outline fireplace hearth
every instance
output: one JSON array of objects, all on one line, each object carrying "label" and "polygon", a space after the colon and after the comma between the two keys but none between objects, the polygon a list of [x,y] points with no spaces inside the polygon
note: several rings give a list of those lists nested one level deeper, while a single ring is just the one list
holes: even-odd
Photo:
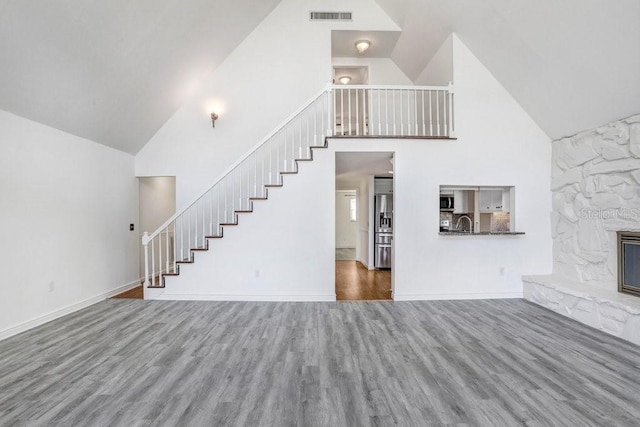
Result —
[{"label": "fireplace hearth", "polygon": [[618,249],[618,292],[640,296],[640,232],[617,231]]}]

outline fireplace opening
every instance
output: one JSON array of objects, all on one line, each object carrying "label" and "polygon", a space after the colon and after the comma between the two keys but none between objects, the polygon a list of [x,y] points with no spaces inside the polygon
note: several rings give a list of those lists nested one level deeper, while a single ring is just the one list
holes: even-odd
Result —
[{"label": "fireplace opening", "polygon": [[617,232],[618,242],[618,291],[622,293],[632,294],[640,297],[640,232],[622,232]]}]

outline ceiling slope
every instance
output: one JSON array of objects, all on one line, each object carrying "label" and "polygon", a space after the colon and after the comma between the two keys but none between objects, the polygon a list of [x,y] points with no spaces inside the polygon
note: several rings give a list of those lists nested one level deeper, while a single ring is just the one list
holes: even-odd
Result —
[{"label": "ceiling slope", "polygon": [[27,118],[129,153],[135,154],[179,107],[207,75],[273,10],[280,0],[204,0],[74,1],[8,0],[0,3],[0,108]]},{"label": "ceiling slope", "polygon": [[403,32],[391,57],[409,77],[415,80],[450,33],[454,31],[551,138],[556,138],[577,133],[640,112],[640,2],[636,0],[618,0],[614,2],[599,0],[542,0],[533,2],[506,0],[459,0],[454,2],[439,0],[376,0],[382,8],[402,26]]}]

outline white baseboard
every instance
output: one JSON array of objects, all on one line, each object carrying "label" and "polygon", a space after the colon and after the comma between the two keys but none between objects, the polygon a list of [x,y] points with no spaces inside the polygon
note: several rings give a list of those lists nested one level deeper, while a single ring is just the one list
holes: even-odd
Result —
[{"label": "white baseboard", "polygon": [[336,302],[336,294],[322,295],[236,295],[200,294],[167,294],[166,292],[156,298],[158,300],[179,300],[202,301],[241,301],[264,302]]},{"label": "white baseboard", "polygon": [[0,331],[0,341],[46,323],[72,313],[80,310],[114,296],[132,289],[140,285],[140,281],[136,280],[107,292],[85,300],[75,303],[22,323],[4,330]]},{"label": "white baseboard", "polygon": [[504,299],[523,298],[523,291],[517,292],[509,292],[487,293],[466,293],[444,294],[394,294],[393,299],[396,301],[407,301],[430,300],[463,300],[486,299]]}]

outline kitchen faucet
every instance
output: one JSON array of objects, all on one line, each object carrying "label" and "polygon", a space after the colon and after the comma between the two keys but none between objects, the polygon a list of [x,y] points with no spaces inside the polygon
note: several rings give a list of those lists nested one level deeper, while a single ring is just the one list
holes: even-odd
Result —
[{"label": "kitchen faucet", "polygon": [[472,233],[473,231],[473,225],[472,221],[469,216],[465,215],[462,215],[458,220],[455,229],[458,230],[462,219],[467,219],[469,222],[469,232]]}]

